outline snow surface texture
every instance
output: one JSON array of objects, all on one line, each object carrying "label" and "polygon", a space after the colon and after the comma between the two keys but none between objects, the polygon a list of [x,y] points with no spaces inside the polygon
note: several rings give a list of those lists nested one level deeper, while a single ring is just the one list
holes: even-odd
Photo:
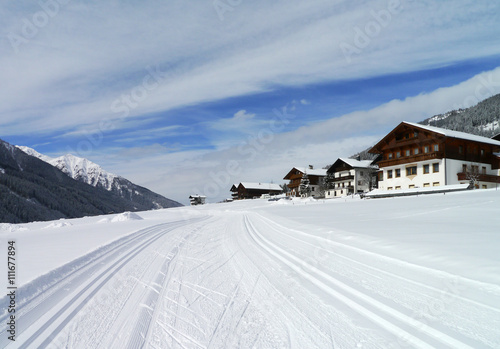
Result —
[{"label": "snow surface texture", "polygon": [[[24,230],[11,229],[12,225],[0,225],[1,241],[15,240],[17,246],[18,336],[15,343],[8,340],[5,331],[7,313],[0,316],[0,348],[381,348],[500,348],[500,238],[500,190],[478,190],[443,195],[367,200],[346,198],[327,200],[254,200],[144,212],[140,214],[143,220],[126,220],[108,224],[97,224],[103,217],[66,220],[72,224],[61,229],[45,229],[47,222],[23,224]],[[0,300],[0,309],[5,310],[8,301],[5,297]],[[0,254],[6,259],[4,247]]]}]

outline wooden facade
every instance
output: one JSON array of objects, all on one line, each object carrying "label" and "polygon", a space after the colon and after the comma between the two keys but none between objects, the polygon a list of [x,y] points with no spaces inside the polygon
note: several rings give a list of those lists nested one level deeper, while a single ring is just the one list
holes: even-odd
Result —
[{"label": "wooden facade", "polygon": [[338,197],[353,194],[368,192],[376,186],[376,177],[377,167],[373,165],[374,161],[370,160],[361,160],[339,158],[327,171],[328,187],[325,195],[327,198]]},{"label": "wooden facade", "polygon": [[237,185],[233,185],[231,189],[232,194],[232,198],[236,200],[250,199],[259,198],[263,195],[272,195],[270,196],[278,195],[282,193],[282,189],[279,185],[272,183],[254,183],[242,182]]},{"label": "wooden facade", "polygon": [[[412,188],[420,184],[425,186],[429,185],[446,185],[463,183],[467,176],[464,171],[467,166],[476,166],[481,169],[481,177],[478,182],[483,182],[482,187],[488,187],[488,183],[498,183],[500,163],[498,154],[500,150],[500,141],[474,135],[406,122],[402,122],[371,149],[369,153],[381,154],[381,159],[378,164],[381,169],[379,179],[401,185],[395,185],[395,189],[404,189],[405,184]],[[434,177],[428,176],[422,183],[413,179],[418,176],[433,174]],[[396,181],[394,176],[398,170],[398,178],[407,177],[410,181]],[[385,185],[386,189],[392,189],[391,185]]]},{"label": "wooden facade", "polygon": [[319,191],[320,183],[326,176],[326,169],[314,169],[311,165],[307,168],[297,167],[292,168],[289,172],[283,179],[290,181],[287,185],[291,192],[287,193],[288,196],[300,196],[300,192],[299,189],[302,178],[306,172],[310,182],[311,196],[319,196]]}]

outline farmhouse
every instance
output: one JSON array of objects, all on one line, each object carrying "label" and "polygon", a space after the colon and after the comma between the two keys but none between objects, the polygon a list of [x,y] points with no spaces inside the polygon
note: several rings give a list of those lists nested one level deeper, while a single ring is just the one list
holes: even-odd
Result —
[{"label": "farmhouse", "polygon": [[356,193],[362,193],[370,191],[376,183],[376,174],[378,167],[373,164],[373,160],[360,160],[344,158],[340,158],[327,170],[328,188],[325,192],[325,197],[328,198],[343,196]]},{"label": "farmhouse", "polygon": [[372,148],[368,152],[381,155],[378,165],[380,169],[378,173],[378,186],[380,190],[404,190],[408,189],[472,183],[478,188],[489,188],[494,187],[500,183],[500,141],[471,134],[407,122],[402,122]]},{"label": "farmhouse", "polygon": [[265,194],[270,195],[276,195],[281,194],[283,190],[278,184],[270,183],[258,183],[242,182],[237,185],[235,185],[231,188],[233,199],[250,199],[260,197]]},{"label": "farmhouse", "polygon": [[321,184],[327,174],[325,169],[314,169],[311,165],[307,168],[301,167],[295,167],[290,170],[288,174],[283,178],[290,181],[288,185],[290,192],[286,194],[289,196],[300,196],[300,190],[299,188],[303,177],[306,173],[309,181],[310,195],[314,197],[319,197],[323,195],[320,190]]},{"label": "farmhouse", "polygon": [[200,195],[191,195],[190,197],[189,195],[190,203],[190,204],[194,206],[195,205],[201,205],[205,204],[206,196]]}]

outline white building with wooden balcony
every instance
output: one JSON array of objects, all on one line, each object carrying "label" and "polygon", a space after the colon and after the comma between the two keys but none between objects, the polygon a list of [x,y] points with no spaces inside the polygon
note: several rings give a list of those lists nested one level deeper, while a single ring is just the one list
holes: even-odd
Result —
[{"label": "white building with wooden balcony", "polygon": [[491,188],[500,185],[500,141],[471,134],[407,122],[402,122],[368,152],[375,154],[379,154],[383,157],[378,162],[379,169],[378,186],[379,190],[405,190],[415,188],[437,187],[447,185],[466,184],[473,180],[476,188]]},{"label": "white building with wooden balcony", "polygon": [[354,194],[358,194],[367,192],[371,190],[376,180],[374,176],[378,167],[374,165],[372,160],[360,160],[344,158],[340,158],[327,170],[328,178],[328,188],[325,193],[325,198],[331,198],[344,196]]}]

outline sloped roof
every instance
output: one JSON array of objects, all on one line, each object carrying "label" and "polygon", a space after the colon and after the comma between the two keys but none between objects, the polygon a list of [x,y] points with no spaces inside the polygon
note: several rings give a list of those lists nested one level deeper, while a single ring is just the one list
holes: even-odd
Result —
[{"label": "sloped roof", "polygon": [[282,191],[282,189],[278,184],[270,183],[256,183],[246,182],[242,182],[238,185],[241,185],[246,189],[269,190],[278,191]]},{"label": "sloped roof", "polygon": [[302,173],[307,173],[308,175],[317,176],[326,176],[327,172],[327,169],[311,169],[304,167],[293,167],[289,172],[284,178],[285,180],[290,175],[292,171],[297,170],[301,172]]},{"label": "sloped roof", "polygon": [[444,135],[447,137],[468,140],[483,143],[495,145],[500,146],[500,141],[495,140],[490,138],[479,136],[463,132],[450,130],[436,127],[432,126],[423,125],[415,123],[409,122],[404,121],[404,123],[412,126],[421,128],[426,130]]},{"label": "sloped roof", "polygon": [[335,168],[339,165],[339,161],[345,163],[351,167],[354,168],[370,168],[373,162],[373,160],[359,160],[347,158],[338,158],[332,166],[328,169],[328,173],[333,173]]}]

